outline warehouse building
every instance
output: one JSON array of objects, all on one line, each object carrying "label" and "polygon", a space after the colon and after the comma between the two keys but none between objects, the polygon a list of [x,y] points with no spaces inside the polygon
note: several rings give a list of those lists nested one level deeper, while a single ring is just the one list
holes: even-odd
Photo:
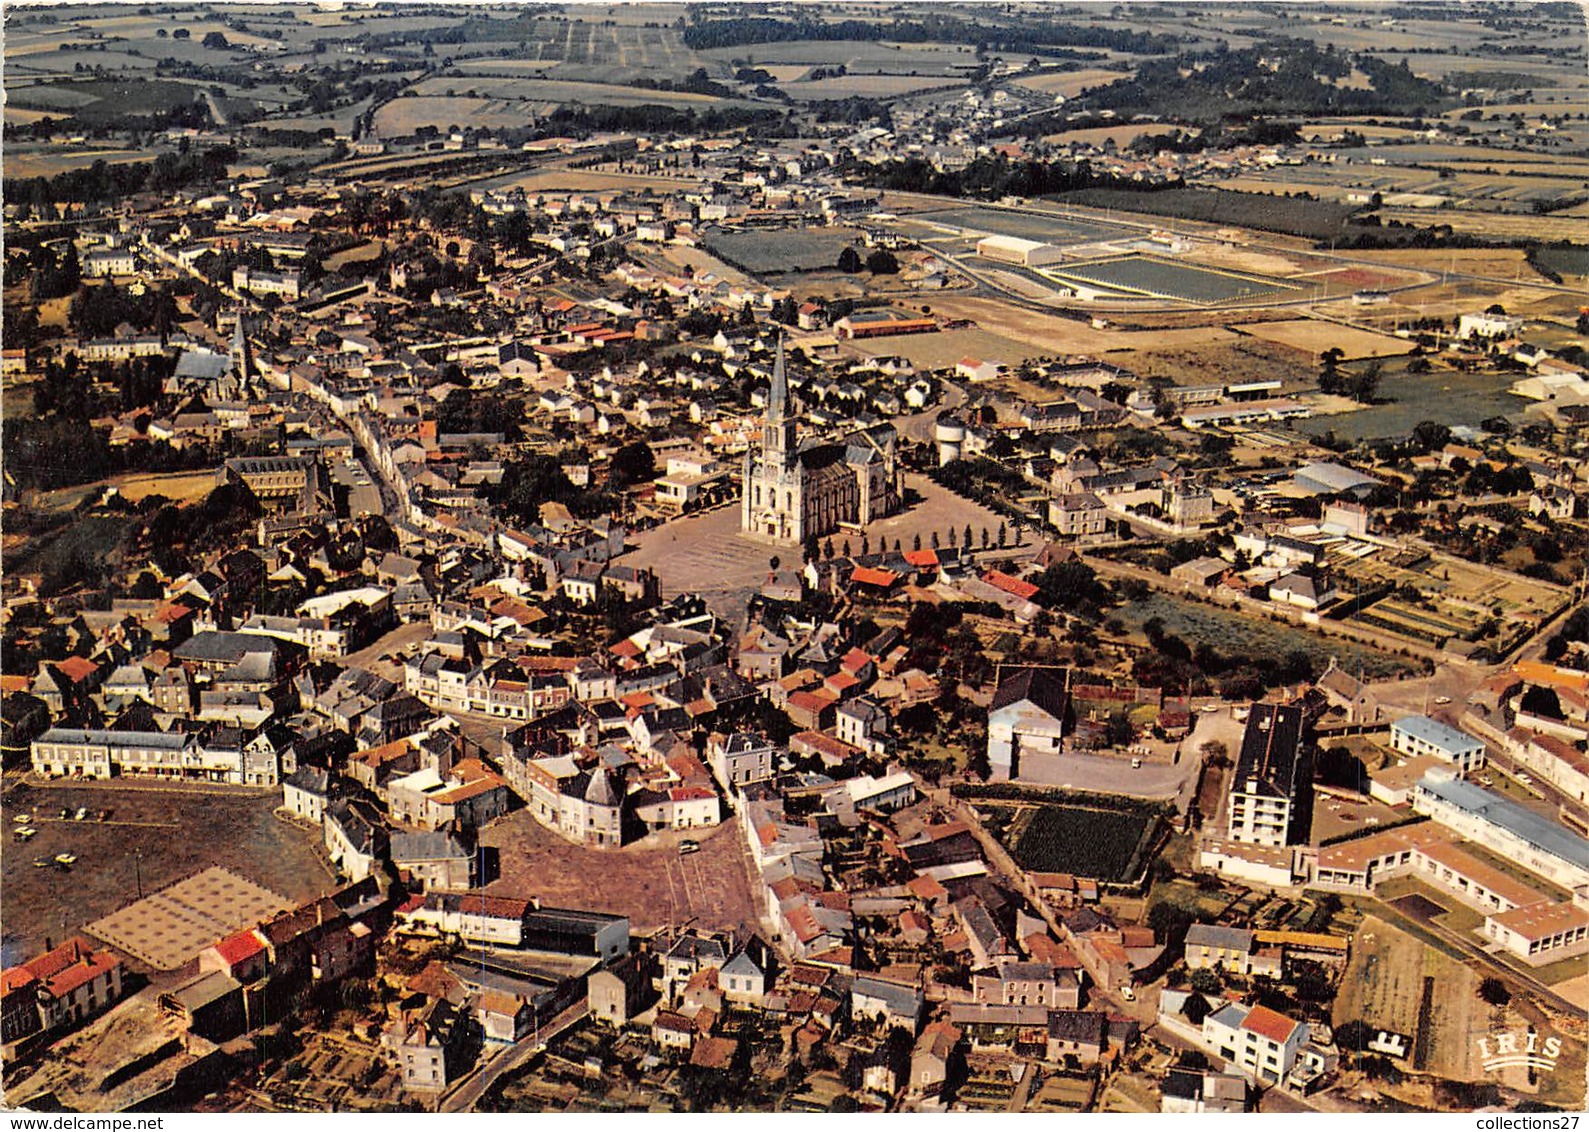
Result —
[{"label": "warehouse building", "polygon": [[1062,262],[1064,257],[1061,249],[1049,244],[1010,236],[992,235],[978,241],[977,252],[979,257],[1007,263],[1031,267],[1050,265]]}]

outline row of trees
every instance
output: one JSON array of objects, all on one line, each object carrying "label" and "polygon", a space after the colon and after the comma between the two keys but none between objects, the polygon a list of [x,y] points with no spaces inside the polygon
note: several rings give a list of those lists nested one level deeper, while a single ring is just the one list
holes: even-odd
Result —
[{"label": "row of trees", "polygon": [[100,159],[87,168],[71,170],[50,177],[8,178],[4,181],[3,194],[8,203],[44,208],[63,202],[108,203],[142,191],[167,192],[194,184],[212,184],[224,178],[228,167],[238,161],[238,151],[232,145],[219,145],[178,154],[161,153],[152,162],[112,165]]}]

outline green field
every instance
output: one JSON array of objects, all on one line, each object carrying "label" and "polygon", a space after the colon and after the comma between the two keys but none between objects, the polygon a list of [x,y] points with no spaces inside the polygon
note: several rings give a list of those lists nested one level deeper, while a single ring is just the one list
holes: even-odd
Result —
[{"label": "green field", "polygon": [[757,275],[826,270],[834,269],[841,251],[854,241],[854,231],[838,228],[818,228],[784,231],[757,231],[713,233],[705,239],[705,246],[717,257],[749,274]]},{"label": "green field", "polygon": [[9,93],[7,98],[19,107],[55,111],[88,125],[133,115],[152,115],[190,104],[203,97],[198,86],[165,79],[128,78],[124,79],[96,79],[69,82],[37,84]]},{"label": "green field", "polygon": [[1137,877],[1158,836],[1160,819],[1153,814],[1055,803],[1023,809],[1011,823],[1007,835],[1017,862],[1030,871],[1060,872],[1107,882],[1124,882]]},{"label": "green field", "polygon": [[1201,304],[1208,304],[1277,296],[1295,289],[1277,280],[1202,268],[1145,255],[1130,255],[1052,269],[1049,273],[1060,279],[1088,284],[1120,292]]},{"label": "green field", "polygon": [[1314,668],[1321,673],[1334,655],[1344,669],[1355,672],[1360,669],[1370,678],[1390,677],[1414,669],[1409,661],[1339,638],[1325,638],[1300,629],[1155,592],[1144,600],[1128,602],[1112,614],[1135,628],[1156,617],[1162,621],[1165,631],[1192,644],[1208,641],[1223,655],[1257,658],[1266,657],[1282,658],[1297,650],[1308,655]]},{"label": "green field", "polygon": [[1438,370],[1423,374],[1396,372],[1387,366],[1376,395],[1382,402],[1356,411],[1318,416],[1297,423],[1300,430],[1317,437],[1332,430],[1337,436],[1351,441],[1407,437],[1417,424],[1432,417],[1449,426],[1478,426],[1484,420],[1497,415],[1509,416],[1521,413],[1528,403],[1508,392],[1508,387],[1519,375],[1471,373]]},{"label": "green field", "polygon": [[991,208],[969,207],[939,211],[911,214],[910,219],[956,227],[980,234],[996,234],[1040,241],[1062,246],[1070,244],[1095,242],[1137,234],[1131,230],[1093,221]]}]

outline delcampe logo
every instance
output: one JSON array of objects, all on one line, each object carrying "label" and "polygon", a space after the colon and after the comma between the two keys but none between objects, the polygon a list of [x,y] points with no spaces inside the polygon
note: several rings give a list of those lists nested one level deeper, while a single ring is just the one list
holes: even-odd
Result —
[{"label": "delcampe logo", "polygon": [[1481,1058],[1481,1067],[1486,1071],[1495,1071],[1515,1067],[1526,1067],[1533,1070],[1554,1071],[1561,1052],[1561,1039],[1553,1036],[1542,1040],[1537,1032],[1502,1031],[1475,1038]]}]

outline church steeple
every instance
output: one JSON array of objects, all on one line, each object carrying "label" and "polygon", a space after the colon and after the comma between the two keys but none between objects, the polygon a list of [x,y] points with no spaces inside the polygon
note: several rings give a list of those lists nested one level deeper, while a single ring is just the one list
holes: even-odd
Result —
[{"label": "church steeple", "polygon": [[251,348],[246,329],[246,316],[243,308],[238,308],[230,350],[230,355],[235,375],[240,388],[246,388],[254,375],[254,368]]},{"label": "church steeple", "polygon": [[775,362],[768,396],[763,441],[768,458],[780,457],[786,460],[795,452],[795,423],[788,418],[788,389],[785,367],[783,338],[780,333],[777,344]]}]

